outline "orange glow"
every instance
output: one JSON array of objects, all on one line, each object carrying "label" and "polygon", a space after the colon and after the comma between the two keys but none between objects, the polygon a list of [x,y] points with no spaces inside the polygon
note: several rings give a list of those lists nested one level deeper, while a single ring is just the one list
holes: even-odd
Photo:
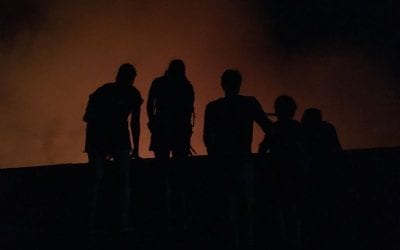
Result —
[{"label": "orange glow", "polygon": [[[291,95],[297,100],[299,108],[296,118],[300,118],[303,110],[311,106],[321,108],[326,118],[335,125],[344,148],[359,148],[400,145],[399,97],[400,89],[393,82],[383,65],[369,61],[360,54],[352,53],[350,49],[322,48],[306,56],[289,56],[277,49],[268,38],[266,32],[253,15],[253,6],[244,2],[206,1],[200,3],[188,1],[179,5],[158,2],[134,3],[137,1],[100,1],[95,5],[84,3],[48,3],[46,20],[37,31],[24,31],[16,37],[14,46],[6,50],[2,49],[0,64],[2,73],[1,93],[2,103],[0,110],[3,116],[0,126],[0,168],[61,163],[86,162],[86,156],[83,152],[85,126],[82,117],[89,94],[105,82],[113,81],[118,67],[121,63],[130,62],[136,66],[138,74],[135,84],[146,101],[147,93],[152,80],[163,73],[172,58],[182,58],[186,64],[188,77],[192,82],[196,93],[195,110],[197,116],[192,143],[199,155],[206,154],[202,139],[203,117],[205,105],[210,101],[223,95],[218,81],[224,69],[231,68],[239,69],[244,76],[242,94],[255,96],[268,112],[272,111],[274,99],[281,94]],[[149,133],[146,126],[147,118],[143,105],[142,114],[141,157],[153,157],[152,153],[147,150],[149,145]],[[260,130],[256,128],[254,142],[254,151],[262,136]]]}]

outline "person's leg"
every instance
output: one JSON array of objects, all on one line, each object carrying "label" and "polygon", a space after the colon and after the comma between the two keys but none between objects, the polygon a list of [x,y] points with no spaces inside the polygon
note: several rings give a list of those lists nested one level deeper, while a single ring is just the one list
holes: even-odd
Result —
[{"label": "person's leg", "polygon": [[238,202],[238,212],[239,229],[241,242],[247,250],[248,249],[253,246],[254,240],[253,236],[254,230],[254,202],[254,172],[253,165],[249,158],[240,163],[241,168],[239,177]]},{"label": "person's leg", "polygon": [[181,229],[185,229],[189,224],[190,219],[188,208],[189,210],[187,198],[188,199],[187,185],[189,180],[187,180],[188,168],[187,169],[188,162],[187,162],[190,156],[190,137],[181,134],[176,136],[176,140],[173,141],[172,150],[172,157],[175,163],[170,170],[171,176],[170,180],[171,186],[173,199],[173,207],[175,211],[174,213],[177,224]]},{"label": "person's leg", "polygon": [[176,159],[186,159],[191,155],[190,144],[191,137],[189,134],[177,133],[176,134],[172,139],[171,137],[171,145],[172,157]]},{"label": "person's leg", "polygon": [[121,193],[121,211],[120,209],[121,215],[120,214],[121,221],[121,226],[123,229],[129,226],[129,222],[131,203],[131,182],[130,159],[130,150],[122,150],[124,151],[119,151],[114,154],[116,166],[120,168],[120,179],[121,183],[120,187]]},{"label": "person's leg", "polygon": [[154,150],[154,154],[156,159],[158,159],[165,160],[169,158],[170,152],[168,149],[156,149],[158,150]]},{"label": "person's leg", "polygon": [[94,173],[92,181],[89,187],[89,216],[88,220],[89,224],[89,229],[93,231],[96,223],[96,218],[98,211],[99,193],[101,185],[104,175],[106,163],[106,154],[99,152],[88,152],[89,163],[90,173]]}]

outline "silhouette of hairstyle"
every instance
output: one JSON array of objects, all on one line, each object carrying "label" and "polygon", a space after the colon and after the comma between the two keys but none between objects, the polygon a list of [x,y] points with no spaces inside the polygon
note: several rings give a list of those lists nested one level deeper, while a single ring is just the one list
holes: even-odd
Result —
[{"label": "silhouette of hairstyle", "polygon": [[228,69],[223,72],[221,79],[221,84],[224,91],[228,94],[236,94],[239,92],[242,80],[242,77],[239,71],[238,70]]},{"label": "silhouette of hairstyle", "polygon": [[127,64],[122,64],[119,68],[116,78],[116,82],[121,83],[131,83],[134,77],[136,77],[137,73],[135,68],[132,64],[126,63]]},{"label": "silhouette of hairstyle", "polygon": [[185,65],[182,59],[175,59],[171,61],[168,68],[165,73],[166,76],[178,77],[182,77],[186,78]]},{"label": "silhouette of hairstyle", "polygon": [[323,121],[322,120],[322,114],[320,110],[316,108],[309,108],[305,110],[302,117],[301,122],[305,124],[309,124],[319,122]]},{"label": "silhouette of hairstyle", "polygon": [[293,118],[297,109],[297,107],[296,103],[292,97],[285,95],[280,95],[275,101],[274,105],[275,111],[278,117],[278,118],[282,119],[289,118]]}]

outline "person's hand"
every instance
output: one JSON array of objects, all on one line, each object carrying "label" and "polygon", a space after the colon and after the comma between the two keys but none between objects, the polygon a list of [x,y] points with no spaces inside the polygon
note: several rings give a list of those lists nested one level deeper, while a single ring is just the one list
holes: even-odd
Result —
[{"label": "person's hand", "polygon": [[154,126],[154,120],[152,119],[148,121],[150,122],[147,123],[147,126],[151,133],[152,132],[153,132],[155,124]]},{"label": "person's hand", "polygon": [[139,155],[138,149],[136,148],[132,150],[131,153],[131,159],[141,159]]}]

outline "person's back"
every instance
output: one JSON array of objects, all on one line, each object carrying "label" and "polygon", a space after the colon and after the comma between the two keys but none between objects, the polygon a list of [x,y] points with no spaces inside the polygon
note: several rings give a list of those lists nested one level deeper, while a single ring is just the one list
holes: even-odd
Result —
[{"label": "person's back", "polygon": [[192,85],[185,75],[185,66],[182,60],[176,59],[171,61],[168,69],[164,75],[157,78],[153,81],[149,91],[147,105],[147,112],[149,120],[149,128],[152,135],[150,149],[155,152],[156,158],[168,158],[171,151],[173,157],[186,157],[190,155],[190,141],[192,133],[192,118],[194,114],[194,91]]},{"label": "person's back", "polygon": [[247,155],[251,153],[251,148],[253,133],[253,126],[254,122],[260,122],[267,119],[262,115],[263,111],[259,103],[254,97],[237,95],[236,96],[224,97],[209,103],[206,108],[206,115],[205,120],[206,124],[204,130],[204,140],[207,146],[208,154],[213,155]]},{"label": "person's back", "polygon": [[[289,120],[278,120],[272,124],[271,131],[268,141],[270,153],[276,158],[278,157],[282,160],[286,159],[289,160],[296,160],[302,152],[302,131],[301,126],[299,122],[295,120],[287,119]],[[294,156],[296,159],[293,159]]]},{"label": "person's back", "polygon": [[113,83],[106,83],[91,94],[84,118],[87,123],[87,136],[85,148],[86,152],[97,150],[106,151],[107,153],[111,153],[116,150],[131,149],[131,144],[128,126],[128,118],[132,111],[139,108],[142,102],[141,96],[138,90],[132,85],[124,85]]},{"label": "person's back", "polygon": [[206,106],[203,135],[203,140],[206,146],[209,156],[247,156],[251,154],[251,150],[253,133],[253,125],[255,121],[265,132],[269,129],[270,122],[256,98],[249,96],[243,96],[239,94],[241,83],[241,77],[239,71],[230,70],[226,70],[222,76],[221,85],[225,92],[225,97],[216,100],[211,102]]},{"label": "person's back", "polygon": [[322,114],[320,110],[315,108],[310,108],[305,110],[302,118],[302,125],[305,137],[306,152],[308,156],[315,160],[319,159],[322,160],[329,161],[334,158],[338,156],[342,150],[342,148],[337,135],[335,127],[330,123],[326,121],[322,120]]},{"label": "person's back", "polygon": [[228,212],[230,220],[228,228],[232,228],[236,238],[237,247],[240,249],[246,249],[250,247],[252,243],[253,231],[253,214],[254,177],[252,161],[250,157],[251,151],[253,132],[253,124],[257,123],[266,133],[269,128],[271,123],[256,98],[248,96],[239,95],[241,83],[241,76],[239,71],[233,70],[226,70],[221,77],[221,84],[226,96],[211,102],[206,106],[204,123],[203,138],[204,142],[214,167],[213,175],[218,180],[213,186],[218,197],[215,201],[216,213],[225,216]]},{"label": "person's back", "polygon": [[[86,139],[85,150],[88,155],[90,168],[94,170],[94,180],[93,184],[90,188],[90,205],[89,226],[94,230],[97,211],[97,206],[100,188],[104,175],[108,160],[110,156],[114,159],[114,164],[119,170],[119,190],[122,195],[121,203],[117,205],[120,212],[120,225],[122,229],[128,226],[129,222],[130,202],[130,157],[139,158],[140,118],[140,113],[141,105],[143,101],[139,92],[133,85],[136,75],[136,70],[132,64],[122,64],[119,68],[115,83],[108,83],[98,88],[95,92],[90,95],[89,99],[83,119],[86,123]],[[129,116],[130,118],[130,129],[128,123]],[[131,132],[132,143],[130,137],[130,130]]]},{"label": "person's back", "polygon": [[154,110],[155,108],[155,121],[161,123],[160,125],[165,126],[174,130],[183,126],[190,126],[193,110],[194,93],[192,85],[189,81],[182,80],[178,80],[168,76],[161,76],[163,77],[156,78],[153,83],[153,94],[155,97]]},{"label": "person's back", "polygon": [[298,161],[303,151],[303,135],[301,126],[299,122],[293,119],[297,108],[295,101],[291,97],[284,95],[277,97],[274,105],[275,107],[275,112],[278,118],[278,120],[273,123],[271,127],[271,132],[264,139],[260,146],[260,152],[265,153],[268,151],[273,159],[279,162],[288,161]]}]

